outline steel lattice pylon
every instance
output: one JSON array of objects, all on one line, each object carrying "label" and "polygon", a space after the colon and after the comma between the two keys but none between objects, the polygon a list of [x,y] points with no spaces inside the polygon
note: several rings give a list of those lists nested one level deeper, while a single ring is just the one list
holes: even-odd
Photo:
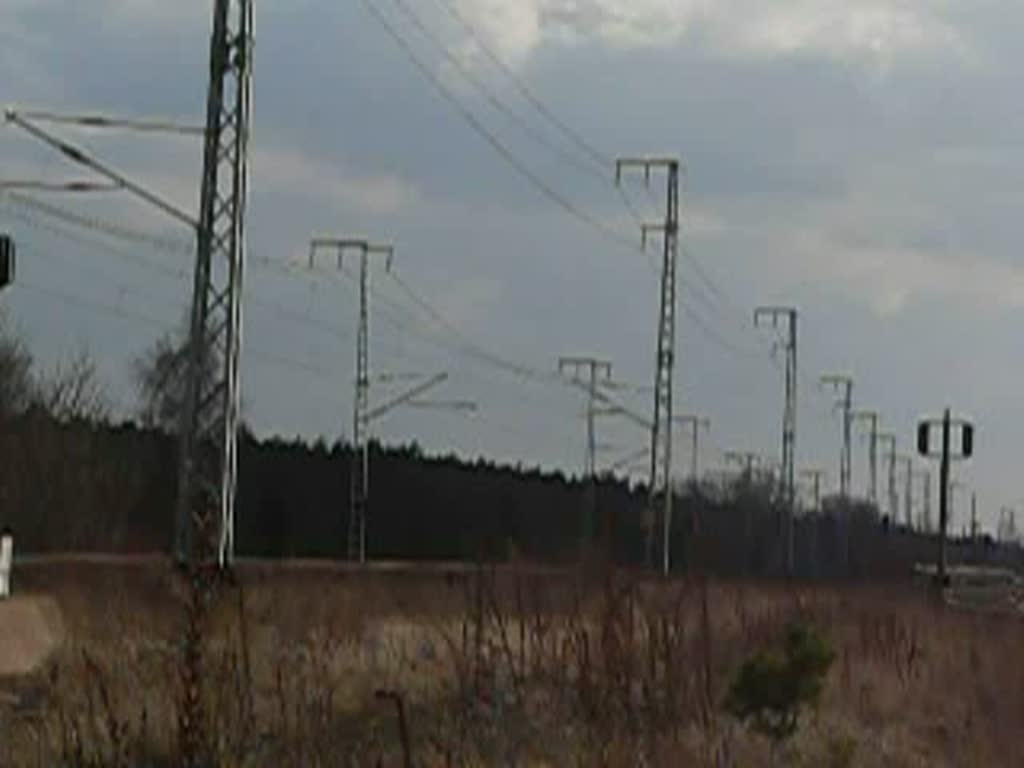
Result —
[{"label": "steel lattice pylon", "polygon": [[175,533],[175,552],[180,561],[198,566],[215,560],[223,568],[233,559],[238,434],[241,396],[240,373],[242,291],[245,249],[244,230],[247,195],[247,157],[251,104],[253,0],[215,0],[210,52],[210,70],[197,247],[189,341],[187,386],[180,433],[179,478]]}]

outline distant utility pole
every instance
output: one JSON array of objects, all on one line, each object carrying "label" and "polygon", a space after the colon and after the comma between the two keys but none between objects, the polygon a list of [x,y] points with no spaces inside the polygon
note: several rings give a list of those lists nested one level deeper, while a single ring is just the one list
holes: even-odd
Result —
[{"label": "distant utility pole", "polygon": [[366,520],[368,509],[369,485],[369,444],[368,437],[370,373],[369,368],[369,260],[372,255],[385,257],[385,268],[390,270],[394,252],[393,246],[372,243],[362,238],[315,238],[310,243],[309,266],[313,269],[317,253],[325,249],[336,253],[338,270],[342,268],[344,256],[348,251],[359,255],[359,317],[356,354],[356,377],[352,427],[353,431],[350,478],[350,505],[347,541],[347,558],[361,564],[366,562]]},{"label": "distant utility pole", "polygon": [[997,537],[1000,543],[1006,544],[1016,542],[1017,536],[1016,532],[1015,515],[1016,510],[1012,507],[1003,507],[1000,511],[1000,518],[997,530]]},{"label": "distant utility pole", "polygon": [[[742,488],[748,493],[753,482],[753,474],[755,465],[762,459],[758,453],[749,451],[726,451],[724,457],[726,464],[737,464],[741,466]],[[745,510],[744,521],[744,539],[748,546],[753,532],[753,516],[750,504],[742,504]]]},{"label": "distant utility pole", "polygon": [[673,493],[671,479],[671,466],[673,407],[672,397],[675,354],[676,307],[676,275],[679,221],[679,159],[674,157],[628,157],[616,159],[615,179],[619,185],[624,170],[641,170],[648,185],[653,170],[662,168],[667,174],[665,223],[654,225],[643,225],[641,229],[642,240],[645,244],[648,231],[658,229],[662,232],[663,254],[654,393],[654,414],[651,432],[651,443],[647,541],[648,566],[653,566],[655,510],[659,494],[662,499],[663,509],[662,516],[663,534],[662,571],[667,575],[671,566],[669,534],[671,523]]},{"label": "distant utility pole", "polygon": [[898,496],[896,488],[896,465],[897,461],[896,450],[897,439],[895,434],[888,432],[878,433],[878,441],[884,443],[888,443],[889,448],[888,453],[888,501],[890,524],[897,525],[898,507]]},{"label": "distant utility pole", "polygon": [[692,442],[691,451],[691,462],[690,477],[695,491],[699,482],[699,435],[701,429],[710,430],[710,419],[694,415],[688,414],[676,417],[675,421],[691,431]]},{"label": "distant utility pole", "polygon": [[869,442],[869,465],[870,469],[869,490],[869,500],[876,505],[878,501],[877,490],[877,458],[878,428],[880,416],[877,411],[858,411],[853,414],[854,421],[864,421],[870,423]]},{"label": "distant utility pole", "polygon": [[611,362],[590,357],[560,357],[558,365],[560,375],[569,374],[572,383],[585,388],[588,395],[586,411],[586,431],[587,445],[584,472],[588,489],[587,512],[584,525],[584,542],[589,543],[593,540],[597,514],[596,486],[597,464],[597,448],[595,423],[600,383],[610,382],[612,367]]},{"label": "distant utility pole", "polygon": [[797,309],[790,307],[758,307],[754,313],[754,326],[760,326],[764,322],[770,321],[773,327],[778,328],[781,320],[786,322],[788,334],[782,344],[786,353],[785,392],[783,418],[782,480],[785,502],[784,526],[785,568],[788,575],[793,574],[794,541],[795,465],[797,400]]},{"label": "distant utility pole", "polygon": [[905,479],[904,494],[904,518],[908,531],[914,531],[913,510],[913,481],[915,473],[914,466],[914,457],[907,455],[900,455],[897,459],[904,464]]},{"label": "distant utility pole", "polygon": [[851,483],[852,453],[851,437],[853,414],[852,394],[853,388],[853,378],[847,375],[827,374],[822,376],[820,380],[822,384],[831,386],[840,395],[835,407],[841,410],[843,422],[843,438],[840,460],[840,496],[846,502],[849,498]]},{"label": "distant utility pole", "polygon": [[932,476],[930,470],[925,470],[921,473],[922,481],[922,492],[923,496],[922,513],[922,529],[927,534],[932,533],[931,500],[931,482]]},{"label": "distant utility pole", "polygon": [[645,445],[644,447],[635,450],[623,455],[613,462],[607,469],[610,472],[626,471],[627,473],[635,471],[639,471],[642,462],[643,469],[647,467],[647,459],[649,452],[649,446]]},{"label": "distant utility pole", "polygon": [[[828,475],[824,469],[806,469],[801,471],[801,475],[812,482],[813,498],[813,514],[820,515],[822,511],[820,490],[822,480]],[[815,577],[818,573],[818,542],[819,530],[817,524],[810,527],[809,534],[806,538],[808,549],[808,559],[811,575]]]},{"label": "distant utility pole", "polygon": [[949,525],[954,526],[956,518],[955,514],[956,504],[956,491],[959,490],[969,491],[969,487],[964,483],[956,479],[951,479],[949,483],[948,508],[947,519]]},{"label": "distant utility pole", "polygon": [[781,498],[785,501],[786,490],[783,472],[783,463],[779,460],[768,457],[763,457],[761,462],[762,474],[767,475],[776,498]]},{"label": "distant utility pole", "polygon": [[759,462],[761,457],[758,453],[749,451],[726,451],[724,457],[727,464],[734,463],[740,465],[742,469],[742,475],[746,483],[752,482],[754,466]]},{"label": "distant utility pole", "polygon": [[813,499],[813,508],[815,512],[821,512],[821,498],[820,489],[821,483],[827,476],[827,472],[822,469],[805,469],[800,472],[802,477],[811,481],[812,485]]},{"label": "distant utility pole", "polygon": [[700,519],[703,509],[703,502],[700,492],[699,463],[699,437],[701,429],[710,430],[710,419],[691,414],[675,417],[678,423],[690,429],[692,437],[690,479],[693,508],[692,529],[697,534],[701,529]]}]

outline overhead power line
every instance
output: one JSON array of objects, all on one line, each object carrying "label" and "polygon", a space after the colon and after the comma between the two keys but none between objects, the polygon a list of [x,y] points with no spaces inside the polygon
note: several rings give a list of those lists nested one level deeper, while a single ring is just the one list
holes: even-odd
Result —
[{"label": "overhead power line", "polygon": [[[27,195],[11,192],[0,197],[8,202],[7,208],[12,215],[32,225],[123,258],[132,260],[169,277],[186,281],[189,276],[186,267],[175,267],[145,257],[138,251],[122,251],[94,241],[90,242],[65,230],[41,222],[27,215],[25,209],[98,234],[134,244],[141,244],[158,251],[190,256],[194,255],[194,246],[179,239],[158,235],[93,216],[87,216],[52,203],[42,201]],[[374,310],[398,332],[424,339],[481,363],[523,379],[557,386],[558,380],[547,370],[499,355],[476,342],[397,274],[390,274],[391,279],[412,304],[447,335],[427,337],[414,318],[402,318],[396,313],[405,310],[385,296],[381,297],[387,309],[377,305]],[[762,353],[739,345],[730,339],[703,316],[684,298],[680,296],[680,307],[703,335],[718,347],[743,359],[760,359]],[[252,293],[251,288],[247,293],[247,300],[294,322],[307,325],[341,337],[351,337],[350,332],[307,316]],[[250,260],[255,266],[290,276],[298,271],[309,276],[308,271],[275,259],[251,255]],[[705,294],[692,292],[705,306],[712,308],[716,305]],[[313,275],[335,280],[341,279],[333,273]],[[689,290],[693,282],[685,282],[684,286]],[[352,275],[342,273],[344,278],[352,280]]]},{"label": "overhead power line", "polygon": [[[88,216],[59,205],[15,192],[0,195],[0,202],[10,215],[29,225],[126,260],[135,262],[164,276],[178,280],[190,280],[188,269],[146,257],[139,250],[125,251],[72,233],[68,230],[41,221],[29,212],[51,218],[73,227],[164,253],[194,257],[194,244],[174,237],[159,235],[96,216]],[[550,371],[499,355],[474,340],[397,274],[391,273],[390,278],[410,302],[437,327],[444,331],[445,335],[427,336],[414,317],[400,318],[407,310],[383,294],[373,310],[399,333],[423,339],[490,367],[529,381],[557,386],[560,382]],[[761,353],[737,345],[703,317],[689,302],[680,296],[680,307],[708,339],[724,350],[745,359],[760,359]],[[249,288],[246,293],[246,300],[298,324],[304,324],[344,338],[352,337],[350,331],[320,321],[257,295]],[[343,270],[340,278],[334,271],[310,273],[308,269],[279,260],[251,254],[248,259],[256,267],[291,277],[300,274],[315,280],[322,278],[333,282],[343,279],[354,282],[355,278]],[[701,303],[712,307],[705,295]],[[633,387],[646,392],[650,387]]]},{"label": "overhead power line", "polygon": [[[185,282],[188,278],[187,269],[169,266],[163,262],[146,257],[138,250],[127,251],[114,247],[109,243],[96,240],[79,232],[74,232],[59,225],[43,221],[34,214],[20,208],[10,205],[10,201],[0,195],[0,209],[4,210],[11,218],[35,230],[53,235],[104,254],[110,255],[126,261],[141,265],[155,273],[167,278]],[[130,240],[134,244],[143,244],[153,248],[152,243],[142,243],[138,240]],[[96,229],[79,227],[89,232],[96,232]]]},{"label": "overhead power line", "polygon": [[421,16],[404,0],[391,0],[394,4],[419,32],[437,49],[448,63],[476,88],[492,107],[502,114],[528,136],[582,172],[592,175],[602,181],[607,181],[607,176],[610,166],[599,162],[596,168],[590,157],[585,161],[555,143],[496,95],[486,82],[449,49],[445,44],[426,24]]},{"label": "overhead power line", "polygon": [[117,185],[105,182],[98,182],[89,180],[49,181],[21,179],[2,179],[0,183],[0,192],[19,189],[61,193],[90,193],[116,191],[121,188]]},{"label": "overhead power line", "polygon": [[10,192],[0,197],[22,208],[27,208],[80,228],[91,230],[114,238],[137,243],[144,243],[159,250],[187,255],[194,256],[194,243],[188,243],[176,238],[164,237],[115,223],[96,217],[86,216],[61,206],[39,200],[31,196],[15,192]]},{"label": "overhead power line", "polygon": [[12,109],[8,109],[3,113],[6,120],[60,153],[71,162],[86,168],[108,180],[119,188],[152,205],[194,230],[199,226],[197,218],[149,189],[133,181],[123,174],[95,157],[87,151],[64,140],[41,128],[28,118]]},{"label": "overhead power line", "polygon": [[[614,166],[614,158],[609,154],[599,149],[579,132],[562,119],[539,97],[535,93],[526,82],[486,41],[476,28],[457,8],[451,0],[438,0],[439,4],[473,40],[479,49],[506,77],[529,105],[549,124],[566,138],[581,154],[589,159],[592,169],[603,171]],[[616,185],[616,191],[632,217],[639,223],[647,219],[638,209],[623,185]],[[601,176],[606,182],[608,177]],[[654,200],[655,207],[659,204]]]},{"label": "overhead power line", "polygon": [[[140,322],[158,329],[166,330],[170,323],[143,312],[113,305],[55,288],[44,286],[19,278],[18,287],[48,298],[66,303],[72,303],[88,311],[118,318],[124,321]],[[336,377],[336,373],[301,360],[269,352],[260,348],[246,347],[246,354],[258,360],[286,369],[299,369],[319,377],[328,378]],[[125,291],[133,292],[130,288]]]},{"label": "overhead power line", "polygon": [[[188,269],[169,266],[161,261],[148,258],[139,250],[126,251],[114,248],[108,244],[82,236],[60,226],[43,222],[33,214],[40,214],[76,228],[135,245],[142,245],[154,250],[194,257],[194,245],[174,238],[167,238],[97,217],[85,216],[71,210],[24,195],[12,193],[0,196],[0,205],[13,217],[26,224],[104,253],[137,263],[163,276],[179,280],[191,280]],[[351,338],[350,331],[310,318],[304,319],[303,314],[255,294],[249,286],[246,291],[246,301],[273,311],[288,320],[322,330],[342,338]],[[311,272],[306,268],[275,259],[250,254],[248,259],[255,267],[292,278],[298,275],[315,283],[322,279],[340,283],[343,278],[332,272]],[[410,310],[383,296],[389,309],[376,305],[374,311],[401,334],[421,338],[436,344],[443,345],[439,340],[424,334],[413,317],[405,318],[398,315],[395,310],[407,315]],[[356,282],[353,277],[342,270],[344,279]],[[406,355],[391,348],[391,352],[401,357]]]},{"label": "overhead power line", "polygon": [[89,128],[100,128],[123,129],[140,132],[155,132],[197,136],[204,136],[205,130],[202,126],[185,124],[164,119],[138,118],[129,118],[92,113],[84,114],[66,114],[43,110],[16,110],[22,116],[31,120]]},{"label": "overhead power line", "polygon": [[414,66],[439,93],[512,169],[538,190],[545,197],[569,215],[597,232],[602,236],[634,252],[638,250],[637,245],[596,217],[584,211],[555,189],[521,160],[492,132],[483,123],[431,69],[417,54],[398,30],[370,0],[362,0],[364,6],[373,17],[400,48]]},{"label": "overhead power line", "polygon": [[[14,218],[29,226],[55,235],[76,243],[140,266],[167,279],[182,283],[189,279],[188,271],[184,267],[176,268],[146,257],[138,251],[124,251],[53,225],[44,223],[21,211],[4,206],[0,200],[0,206]],[[246,302],[274,314],[291,323],[319,330],[338,338],[351,338],[351,332],[339,326],[332,325],[255,293],[248,286],[245,298]],[[272,266],[281,262],[261,258],[256,260],[259,266]],[[155,245],[142,236],[135,241],[147,245]],[[36,249],[43,254],[48,255],[48,250]]]},{"label": "overhead power line", "polygon": [[583,153],[599,166],[608,167],[613,165],[614,159],[609,155],[597,149],[581,135],[551,111],[541,99],[537,97],[521,77],[486,42],[476,29],[455,6],[450,0],[437,0],[444,9],[472,38],[483,54],[499,69],[506,75],[526,101],[532,105],[543,118],[559,131]]},{"label": "overhead power line", "polygon": [[527,135],[579,170],[613,187],[632,218],[638,223],[646,220],[624,188],[610,183],[609,171],[614,165],[614,159],[596,149],[578,133],[557,117],[494,51],[488,47],[464,17],[449,3],[439,0],[444,8],[474,39],[487,56],[511,81],[530,106],[575,146],[580,154],[571,152],[551,140],[499,97],[487,83],[434,33],[406,0],[392,0],[402,13],[441,53],[447,62],[465,77],[484,97],[488,102]]},{"label": "overhead power line", "polygon": [[397,274],[391,273],[390,278],[406,295],[411,301],[443,328],[459,338],[466,353],[476,357],[492,365],[525,378],[553,383],[557,383],[561,380],[556,374],[518,362],[512,361],[490,352],[470,339],[454,324],[415,291]]}]

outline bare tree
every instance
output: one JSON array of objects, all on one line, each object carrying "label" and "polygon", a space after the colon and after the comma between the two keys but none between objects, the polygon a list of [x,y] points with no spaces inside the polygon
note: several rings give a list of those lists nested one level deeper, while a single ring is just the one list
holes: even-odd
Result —
[{"label": "bare tree", "polygon": [[73,357],[66,361],[58,363],[50,373],[39,376],[36,383],[36,402],[46,411],[59,421],[84,421],[92,423],[101,423],[110,419],[111,407],[105,389],[99,377],[97,366],[86,348],[81,348]]},{"label": "bare tree", "polygon": [[[187,381],[189,370],[189,344],[174,334],[169,333],[162,336],[135,361],[134,370],[138,391],[139,417],[144,425],[172,432],[177,430],[187,394]],[[212,380],[217,362],[215,354],[209,353],[204,356],[207,382]]]}]

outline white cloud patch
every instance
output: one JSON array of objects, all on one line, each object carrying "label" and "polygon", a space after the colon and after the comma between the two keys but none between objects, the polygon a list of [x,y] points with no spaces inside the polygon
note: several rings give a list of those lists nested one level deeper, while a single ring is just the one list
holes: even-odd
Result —
[{"label": "white cloud patch", "polygon": [[[460,16],[468,21],[490,47],[494,48],[502,58],[514,64],[518,64],[541,43],[543,33],[541,11],[542,2],[534,1],[508,3],[501,0],[457,0],[456,8]],[[477,53],[475,40],[465,40],[465,52],[469,57]]]},{"label": "white cloud patch", "polygon": [[898,55],[933,50],[961,49],[964,45],[956,29],[943,18],[944,4],[939,0],[527,0],[507,4],[496,0],[458,0],[458,6],[486,41],[514,62],[522,61],[546,40],[595,40],[618,47],[657,47],[677,44],[692,33],[700,33],[717,51],[730,55],[767,57],[806,53],[837,59],[865,59],[886,63]]},{"label": "white cloud patch", "polygon": [[204,25],[209,26],[212,16],[212,4],[208,2],[197,2],[190,0],[171,2],[164,0],[106,0],[102,11],[107,21],[117,21],[132,25],[142,25],[158,28]]},{"label": "white cloud patch", "polygon": [[358,176],[292,149],[255,149],[252,164],[252,174],[263,189],[282,190],[295,194],[332,201],[338,206],[354,209],[363,213],[380,215],[395,214],[419,199],[419,194],[412,184],[396,176],[383,174],[379,175]]},{"label": "white cloud patch", "polygon": [[445,291],[442,297],[442,303],[446,318],[456,326],[463,328],[479,327],[487,321],[490,311],[502,294],[500,283],[493,279],[480,277],[454,280]]},{"label": "white cloud patch", "polygon": [[750,12],[741,15],[746,19],[734,26],[736,43],[752,52],[773,53],[815,52],[840,57],[868,55],[873,58],[887,59],[900,53],[921,51],[958,44],[958,36],[953,28],[941,20],[936,3],[885,0],[797,0],[793,2],[747,2]]},{"label": "white cloud patch", "polygon": [[912,246],[846,241],[822,230],[805,230],[794,236],[779,258],[786,263],[790,278],[819,285],[826,289],[866,303],[878,316],[896,315],[913,300],[941,299],[1000,309],[1024,309],[1024,268],[970,254],[952,254]]},{"label": "white cloud patch", "polygon": [[681,227],[686,236],[692,238],[708,238],[722,235],[728,230],[728,225],[724,218],[712,209],[699,206],[684,204],[681,214]]}]

